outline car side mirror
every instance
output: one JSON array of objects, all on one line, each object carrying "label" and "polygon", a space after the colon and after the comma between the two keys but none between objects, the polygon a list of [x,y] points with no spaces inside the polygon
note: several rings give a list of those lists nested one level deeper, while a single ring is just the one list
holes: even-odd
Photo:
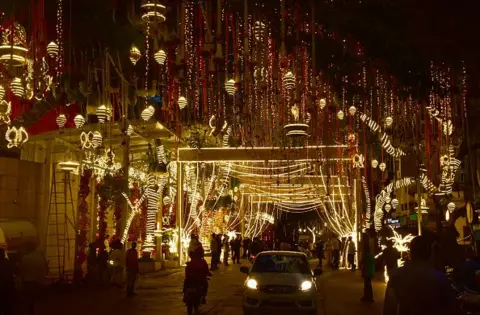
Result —
[{"label": "car side mirror", "polygon": [[323,270],[319,268],[316,268],[313,273],[314,273],[314,276],[319,276],[323,274]]},{"label": "car side mirror", "polygon": [[240,269],[240,273],[241,272],[245,274],[249,274],[249,268],[247,267],[241,267]]}]

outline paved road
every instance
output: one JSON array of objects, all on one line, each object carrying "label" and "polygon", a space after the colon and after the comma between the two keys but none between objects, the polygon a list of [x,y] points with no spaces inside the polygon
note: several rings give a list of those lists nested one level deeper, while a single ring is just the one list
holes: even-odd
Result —
[{"label": "paved road", "polygon": [[[63,290],[42,298],[38,303],[36,315],[86,315],[103,315],[107,314],[124,315],[152,315],[163,314],[168,315],[187,314],[181,299],[181,291],[183,280],[183,271],[177,271],[166,275],[152,275],[141,278],[137,290],[138,296],[128,299],[124,298],[124,292],[118,288],[78,289],[70,291]],[[363,284],[359,275],[348,271],[342,271],[328,272],[318,278],[319,296],[319,315],[381,315],[382,303],[385,285],[379,281],[374,283],[374,287],[376,302],[371,305],[365,305],[358,300],[362,297]],[[246,276],[239,272],[240,265],[232,265],[216,271],[211,281],[208,300],[208,304],[202,308],[202,313],[212,315],[242,315],[241,305],[243,282]]]}]

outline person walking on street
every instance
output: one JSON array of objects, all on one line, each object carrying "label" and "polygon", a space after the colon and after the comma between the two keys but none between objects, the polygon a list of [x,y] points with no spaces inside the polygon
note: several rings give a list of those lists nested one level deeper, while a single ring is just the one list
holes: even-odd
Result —
[{"label": "person walking on street", "polygon": [[318,265],[321,270],[323,267],[323,260],[325,255],[324,250],[324,242],[321,240],[319,240],[316,245],[316,254],[319,261],[319,263]]},{"label": "person walking on street", "polygon": [[0,247],[0,315],[8,315],[12,314],[12,307],[14,299],[15,291],[14,269],[13,265],[7,257],[4,249]]},{"label": "person walking on street", "polygon": [[230,249],[230,242],[227,235],[224,235],[224,244],[223,242],[224,251],[223,262],[225,266],[229,266],[228,259],[229,259]]},{"label": "person walking on street", "polygon": [[336,237],[335,236],[332,240],[331,245],[332,243],[332,268],[336,270],[339,268],[340,260],[340,242],[338,238]]},{"label": "person walking on street", "polygon": [[250,254],[249,250],[251,242],[251,241],[248,237],[243,240],[243,258],[248,258]]},{"label": "person walking on street", "polygon": [[362,246],[363,250],[362,255],[362,276],[364,280],[364,294],[360,301],[370,303],[374,302],[373,295],[373,290],[371,282],[375,273],[375,259],[371,249],[369,236],[364,235],[362,239]]},{"label": "person walking on street", "polygon": [[210,270],[213,270],[211,271],[218,269],[217,263],[218,250],[217,238],[215,234],[213,233],[211,236],[210,244],[211,256],[211,266]]},{"label": "person walking on street", "polygon": [[240,253],[242,242],[241,236],[237,236],[233,243],[233,254],[234,252],[233,259],[233,263],[236,264],[234,263],[240,264]]},{"label": "person walking on street", "polygon": [[127,282],[126,294],[128,298],[129,297],[136,295],[134,291],[135,287],[135,283],[137,279],[139,272],[138,253],[136,249],[137,245],[136,242],[133,242],[130,249],[127,252],[126,256],[126,260]]},{"label": "person walking on street", "polygon": [[348,264],[352,271],[355,271],[356,269],[355,260],[355,256],[356,250],[355,243],[350,235],[348,239],[347,256]]},{"label": "person walking on street", "polygon": [[418,236],[411,241],[410,248],[411,262],[402,267],[398,268],[391,276],[386,289],[383,314],[386,315],[447,315],[458,314],[456,304],[455,296],[449,282],[448,278],[441,272],[435,269],[429,260],[431,255],[431,241],[425,236]]},{"label": "person walking on street", "polygon": [[392,241],[388,241],[386,246],[387,246],[382,253],[384,265],[386,266],[388,277],[391,277],[398,266],[398,260],[400,256],[399,252],[393,246],[393,245]]}]

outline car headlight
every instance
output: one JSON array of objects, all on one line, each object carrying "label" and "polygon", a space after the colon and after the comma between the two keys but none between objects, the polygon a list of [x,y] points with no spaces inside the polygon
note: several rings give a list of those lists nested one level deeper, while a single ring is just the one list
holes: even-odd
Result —
[{"label": "car headlight", "polygon": [[246,286],[250,289],[256,290],[258,286],[258,282],[254,279],[248,279],[246,283]]},{"label": "car headlight", "polygon": [[312,282],[307,280],[308,281],[303,281],[301,284],[300,289],[301,287],[301,291],[307,291],[311,289],[313,285]]}]

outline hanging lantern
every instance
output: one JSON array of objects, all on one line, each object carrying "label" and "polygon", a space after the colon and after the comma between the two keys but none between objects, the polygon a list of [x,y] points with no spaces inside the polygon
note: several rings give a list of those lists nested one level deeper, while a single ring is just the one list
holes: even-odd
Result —
[{"label": "hanging lantern", "polygon": [[380,163],[379,167],[382,172],[386,170],[386,165],[383,161],[382,163]]},{"label": "hanging lantern", "polygon": [[141,57],[141,53],[139,49],[134,45],[133,44],[130,50],[130,60],[134,66],[139,61]]},{"label": "hanging lantern", "polygon": [[10,65],[15,67],[19,67],[24,66],[27,62],[28,48],[27,44],[27,40],[25,28],[21,25],[17,23],[13,23],[12,25],[7,27],[3,29],[2,38],[2,43],[0,46],[0,60],[2,63]]},{"label": "hanging lantern", "polygon": [[150,120],[153,115],[154,115],[155,111],[154,107],[150,105],[141,112],[141,118],[145,121],[146,121]]},{"label": "hanging lantern", "polygon": [[379,163],[378,162],[376,159],[373,159],[371,162],[372,169],[373,168],[377,168]]},{"label": "hanging lantern", "polygon": [[322,98],[319,100],[319,103],[320,109],[324,109],[326,105],[326,99]]},{"label": "hanging lantern", "polygon": [[57,116],[56,121],[57,124],[59,128],[63,128],[65,125],[67,121],[67,119],[65,115],[63,114],[61,114]]},{"label": "hanging lantern", "polygon": [[343,120],[345,115],[344,116],[344,112],[341,110],[337,113],[337,117],[339,120]]},{"label": "hanging lantern", "polygon": [[162,4],[157,0],[144,0],[142,5],[141,6],[141,7],[144,12],[142,16],[142,20],[145,22],[149,22],[160,23],[164,22],[166,19],[166,6]]},{"label": "hanging lantern", "polygon": [[283,77],[283,87],[287,90],[291,90],[295,88],[295,83],[296,79],[294,74],[290,71],[288,71]]},{"label": "hanging lantern", "polygon": [[79,114],[74,117],[74,123],[77,129],[78,128],[82,128],[85,123],[85,118],[80,114]]},{"label": "hanging lantern", "polygon": [[185,108],[186,107],[188,102],[187,103],[187,99],[183,96],[180,96],[178,100],[178,105],[181,110]]},{"label": "hanging lantern", "polygon": [[388,196],[386,197],[385,198],[385,203],[390,203],[391,202],[391,198]]},{"label": "hanging lantern", "polygon": [[10,87],[13,94],[18,97],[23,97],[25,92],[25,91],[24,87],[20,78],[17,77],[12,80]]},{"label": "hanging lantern", "polygon": [[391,202],[391,204],[394,210],[395,209],[398,207],[399,203],[398,199],[393,199]]},{"label": "hanging lantern", "polygon": [[228,94],[232,96],[235,94],[236,90],[235,84],[235,80],[233,79],[229,79],[225,84],[225,89]]},{"label": "hanging lantern", "polygon": [[352,117],[353,116],[355,115],[357,110],[355,106],[351,106],[349,109],[349,113]]},{"label": "hanging lantern", "polygon": [[392,208],[393,207],[389,204],[385,204],[384,208],[386,212],[390,212]]},{"label": "hanging lantern", "polygon": [[47,54],[52,58],[56,58],[58,56],[59,52],[59,46],[53,41],[49,43],[47,47]]},{"label": "hanging lantern", "polygon": [[385,120],[385,124],[388,128],[389,127],[393,124],[393,118],[391,117],[387,117]]},{"label": "hanging lantern", "polygon": [[453,212],[456,208],[456,207],[455,203],[451,202],[449,204],[448,202],[447,208],[449,212]]},{"label": "hanging lantern", "polygon": [[131,125],[129,125],[126,131],[127,135],[130,136],[132,135],[134,131],[134,127]]},{"label": "hanging lantern", "polygon": [[164,50],[161,49],[154,54],[154,58],[159,65],[164,65],[166,60],[167,55],[166,54]]},{"label": "hanging lantern", "polygon": [[91,142],[93,148],[97,148],[102,145],[103,139],[103,138],[100,132],[96,131],[93,134]]},{"label": "hanging lantern", "polygon": [[102,105],[98,107],[96,111],[97,118],[100,123],[105,123],[108,119],[108,111],[105,105]]},{"label": "hanging lantern", "polygon": [[257,41],[261,41],[263,40],[266,29],[266,25],[264,23],[260,21],[256,21],[254,27],[254,36]]},{"label": "hanging lantern", "polygon": [[1,85],[0,86],[0,101],[3,100],[4,96],[5,96],[5,92],[6,92],[4,87]]}]

